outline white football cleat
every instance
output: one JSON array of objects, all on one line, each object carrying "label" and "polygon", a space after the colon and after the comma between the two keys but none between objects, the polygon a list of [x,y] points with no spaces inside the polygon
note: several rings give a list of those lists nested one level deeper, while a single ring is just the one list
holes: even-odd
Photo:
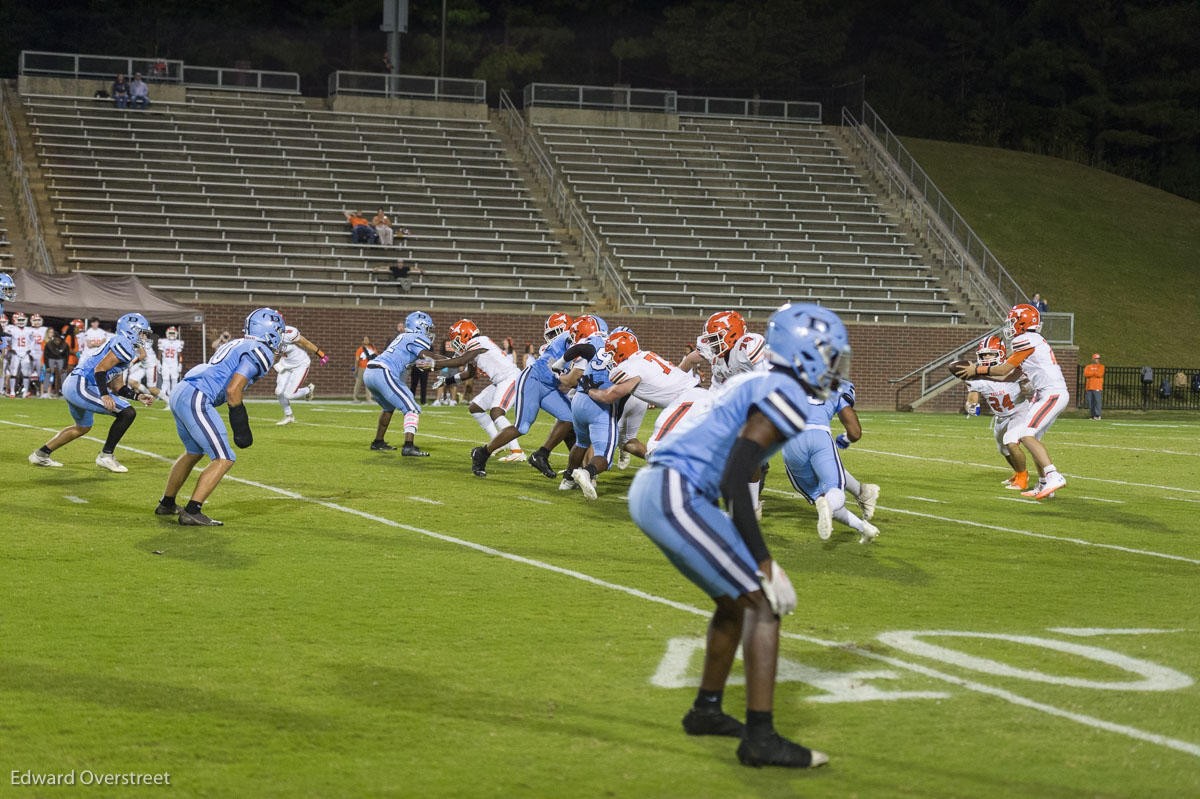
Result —
[{"label": "white football cleat", "polygon": [[515,451],[510,451],[510,453],[498,459],[500,462],[507,463],[525,462],[527,460],[527,456],[525,452],[520,450]]},{"label": "white football cleat", "polygon": [[631,453],[623,450],[620,454],[617,463],[618,469],[623,470],[627,469],[631,463],[632,457]]},{"label": "white football cleat", "polygon": [[859,543],[862,544],[873,542],[878,536],[879,532],[878,528],[868,522],[864,522],[864,529],[862,530]]},{"label": "white football cleat", "polygon": [[306,387],[308,392],[304,398],[305,400],[310,401],[315,399],[315,383],[311,383]]},{"label": "white football cleat", "polygon": [[50,467],[61,467],[63,464],[54,460],[48,455],[46,455],[38,450],[31,454],[28,459],[31,464],[39,466]]},{"label": "white football cleat", "polygon": [[1045,478],[1039,478],[1034,487],[1021,493],[1021,496],[1028,497],[1035,497],[1044,487],[1046,483]]},{"label": "white football cleat", "polygon": [[754,508],[755,519],[758,521],[761,521],[763,512],[763,502],[761,496]]},{"label": "white football cleat", "polygon": [[560,491],[567,491],[576,489],[578,487],[575,481],[569,477],[564,477],[560,483],[559,488]]},{"label": "white football cleat", "polygon": [[579,487],[586,499],[591,500],[597,499],[597,492],[595,482],[590,473],[585,468],[581,467],[571,471],[571,476],[578,487]]},{"label": "white football cleat", "polygon": [[101,452],[95,460],[96,465],[116,473],[123,473],[128,471],[128,469],[115,460],[115,456]]},{"label": "white football cleat", "polygon": [[1055,492],[1065,486],[1067,481],[1059,472],[1055,471],[1047,475],[1044,486],[1035,494],[1035,499],[1053,498]]},{"label": "white football cleat", "polygon": [[817,530],[820,540],[830,540],[832,533],[832,515],[830,505],[826,496],[823,495],[818,497],[814,504],[818,514]]},{"label": "white football cleat", "polygon": [[287,415],[281,420],[276,423],[277,426],[291,424],[295,422],[295,418],[292,414]]},{"label": "white football cleat", "polygon": [[862,511],[864,521],[869,521],[874,515],[878,498],[880,493],[880,486],[876,484],[865,483],[861,485],[861,495],[856,499]]}]

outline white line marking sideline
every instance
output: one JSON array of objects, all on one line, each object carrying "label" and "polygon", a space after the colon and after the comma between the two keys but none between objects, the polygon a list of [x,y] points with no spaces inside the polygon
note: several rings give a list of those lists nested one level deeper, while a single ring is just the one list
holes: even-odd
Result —
[{"label": "white line marking sideline", "polygon": [[517,499],[531,502],[539,504],[551,505],[554,504],[552,501],[545,500],[526,496],[518,496]]},{"label": "white line marking sideline", "polygon": [[1116,504],[1125,504],[1124,501],[1080,495],[1075,495],[1076,498],[1081,499]]},{"label": "white line marking sideline", "polygon": [[[1200,758],[1200,746],[1190,743],[1037,702],[1002,689],[950,675],[928,667],[862,649],[856,646],[795,633],[781,632],[781,636],[847,652],[883,662],[970,690],[1003,699],[1011,703],[1077,722],[1084,725],[1171,748]],[[253,481],[227,475],[226,479],[316,504],[334,510],[504,559],[538,568],[679,610],[706,619],[711,618],[711,612],[633,588],[597,578],[587,574],[511,553],[466,540],[416,527],[326,501],[311,500],[295,492]],[[119,444],[122,449],[166,462],[172,462],[171,458]],[[55,432],[51,429],[0,420],[0,423]],[[86,436],[90,440],[103,443],[102,439]]]},{"label": "white line marking sideline", "polygon": [[1095,636],[1125,635],[1165,634],[1183,632],[1189,632],[1185,629],[1126,628],[1079,628],[1059,627],[1057,628],[1047,628],[1048,631],[1062,634],[1082,637]]},{"label": "white line marking sideline", "polygon": [[1174,497],[1167,496],[1162,499],[1176,501],[1180,501],[1200,504],[1200,500],[1197,500],[1188,498]]},{"label": "white line marking sideline", "polygon": [[1014,497],[998,496],[993,498],[996,499],[1006,501],[1013,501],[1032,504],[1038,505],[1040,502],[1036,500]]},{"label": "white line marking sideline", "polygon": [[946,501],[942,500],[910,495],[905,498],[932,503],[948,504]]}]

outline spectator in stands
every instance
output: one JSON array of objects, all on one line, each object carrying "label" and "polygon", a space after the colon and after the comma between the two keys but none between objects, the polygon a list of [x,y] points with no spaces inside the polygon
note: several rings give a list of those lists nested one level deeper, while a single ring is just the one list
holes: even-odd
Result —
[{"label": "spectator in stands", "polygon": [[142,79],[142,77],[139,72],[135,77],[129,88],[130,98],[130,106],[135,109],[146,109],[150,106],[148,85]]},{"label": "spectator in stands", "polygon": [[394,242],[394,231],[391,225],[391,221],[380,208],[371,223],[375,230],[380,244],[384,246],[392,246]]},{"label": "spectator in stands", "polygon": [[[352,400],[357,402],[359,389],[363,386],[363,381],[367,364],[376,357],[378,353],[371,343],[368,337],[364,335],[361,346],[356,350],[355,363],[355,380],[352,392]],[[364,390],[364,402],[369,399],[369,393]]]},{"label": "spectator in stands", "polygon": [[66,367],[69,354],[67,341],[52,328],[48,328],[44,348],[44,356],[47,379],[44,386],[44,394],[61,397],[63,373]]},{"label": "spectator in stands", "polygon": [[130,88],[128,82],[123,74],[119,74],[112,85],[111,94],[117,108],[127,108],[130,100]]},{"label": "spectator in stands", "polygon": [[1092,357],[1092,362],[1084,367],[1083,374],[1085,381],[1085,392],[1090,414],[1089,418],[1096,421],[1101,419],[1101,398],[1105,368],[1100,362],[1100,355],[1096,352]]},{"label": "spectator in stands", "polygon": [[352,243],[359,243],[378,244],[378,236],[375,230],[363,216],[361,211],[344,211],[344,215],[351,228]]},{"label": "spectator in stands", "polygon": [[535,350],[531,342],[527,342],[525,346],[523,364],[523,368],[526,368],[532,365],[538,358],[538,354]]},{"label": "spectator in stands", "polygon": [[148,64],[148,72],[150,81],[165,81],[168,76],[168,67],[166,61],[160,58]]},{"label": "spectator in stands", "polygon": [[1034,293],[1032,300],[1032,305],[1041,313],[1047,312],[1049,307],[1047,301],[1040,297],[1040,293]]},{"label": "spectator in stands", "polygon": [[9,242],[7,238],[6,233],[0,232],[0,246],[8,246]]},{"label": "spectator in stands", "polygon": [[395,281],[399,283],[400,290],[404,293],[408,293],[412,289],[413,281],[410,275],[417,275],[422,274],[422,270],[414,266],[406,265],[402,259],[397,259],[395,264],[376,267],[371,271],[376,272],[389,271]]}]

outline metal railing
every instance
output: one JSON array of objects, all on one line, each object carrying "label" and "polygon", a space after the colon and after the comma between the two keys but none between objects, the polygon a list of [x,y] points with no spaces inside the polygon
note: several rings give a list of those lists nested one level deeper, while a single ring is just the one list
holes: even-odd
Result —
[{"label": "metal railing", "polygon": [[755,119],[766,119],[819,123],[822,119],[822,104],[818,102],[805,102],[752,99],[724,98],[680,95],[677,98],[677,110],[679,114]]},{"label": "metal railing", "polygon": [[46,248],[39,221],[37,209],[25,169],[15,128],[8,110],[2,83],[0,81],[0,111],[7,134],[10,149],[13,173],[19,182],[20,192],[24,200],[30,231],[27,239],[33,255],[32,260],[36,262],[44,272],[52,273],[54,268]]},{"label": "metal railing", "polygon": [[298,73],[248,69],[236,69],[183,65],[182,83],[188,86],[235,90],[299,95],[300,91],[300,78]]},{"label": "metal railing", "polygon": [[125,74],[128,78],[140,73],[147,82],[181,83],[183,78],[184,62],[180,60],[155,58],[59,53],[38,51],[22,51],[19,60],[19,74],[71,78],[99,78],[111,81],[119,74]]},{"label": "metal railing", "polygon": [[546,190],[551,203],[566,224],[568,232],[578,231],[580,249],[585,258],[591,257],[601,281],[613,289],[622,308],[632,310],[638,307],[632,294],[626,285],[620,273],[601,248],[601,240],[589,221],[579,210],[570,197],[565,181],[561,179],[551,160],[535,137],[531,128],[527,126],[505,90],[501,89],[499,96],[502,120],[509,134],[518,144],[524,158],[534,169],[539,178],[545,181]]},{"label": "metal railing", "polygon": [[534,83],[524,86],[523,101],[525,108],[541,106],[645,112],[676,113],[678,92],[671,90],[636,89],[625,87],[607,87],[555,84]]},{"label": "metal railing", "polygon": [[952,362],[961,358],[972,359],[979,343],[994,335],[1003,335],[1003,325],[988,331],[916,368],[900,378],[888,378],[888,384],[906,383],[919,377],[919,390],[918,399],[957,379],[945,369]]},{"label": "metal railing", "polygon": [[[1147,383],[1142,382],[1142,367],[1128,367],[1106,366],[1101,397],[1102,411],[1119,410],[1200,410],[1200,391],[1193,390],[1192,385],[1200,369],[1183,367],[1152,367],[1153,375],[1151,382]],[[1083,371],[1086,364],[1078,365],[1078,389],[1076,398],[1076,408],[1088,408]],[[1163,396],[1162,391],[1164,378],[1170,387],[1170,396]],[[1183,375],[1182,381],[1177,377]]]},{"label": "metal railing", "polygon": [[328,81],[328,96],[344,95],[420,99],[439,101],[486,103],[486,81],[470,79],[444,78],[423,76],[343,71],[336,71],[330,74]]}]

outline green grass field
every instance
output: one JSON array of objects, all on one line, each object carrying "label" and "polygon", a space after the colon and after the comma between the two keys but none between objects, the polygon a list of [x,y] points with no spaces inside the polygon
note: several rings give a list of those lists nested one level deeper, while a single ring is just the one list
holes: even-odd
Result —
[{"label": "green grass field", "polygon": [[[1046,441],[1070,482],[1056,499],[1036,506],[999,487],[1005,476],[984,419],[913,414],[863,414],[866,436],[845,458],[849,470],[882,486],[878,543],[864,547],[844,528],[821,543],[811,508],[789,491],[781,468],[771,472],[764,524],[769,545],[799,590],[800,610],[786,619],[776,717],[780,731],[831,754],[830,766],[807,773],[742,768],[730,739],[688,739],[679,726],[698,681],[707,599],[679,575],[629,520],[623,500],[634,470],[603,476],[600,501],[588,503],[522,464],[493,464],[485,481],[470,476],[466,451],[482,434],[463,408],[429,409],[418,438],[434,455],[423,461],[368,450],[376,415],[367,405],[298,404],[299,424],[277,429],[278,406],[250,405],[256,440],[205,507],[225,528],[182,528],[151,515],[179,441],[163,406],[140,413],[118,456],[131,471],[115,476],[92,465],[100,444],[83,439],[58,452],[63,469],[35,469],[24,458],[69,419],[62,402],[0,400],[4,556],[0,560],[0,796],[162,795],[163,788],[13,786],[13,773],[171,773],[171,796],[820,797],[1170,797],[1200,794],[1200,503],[1200,420],[1193,416],[1111,414],[1101,423],[1062,417]],[[732,685],[725,706],[741,716],[744,690]]]}]

